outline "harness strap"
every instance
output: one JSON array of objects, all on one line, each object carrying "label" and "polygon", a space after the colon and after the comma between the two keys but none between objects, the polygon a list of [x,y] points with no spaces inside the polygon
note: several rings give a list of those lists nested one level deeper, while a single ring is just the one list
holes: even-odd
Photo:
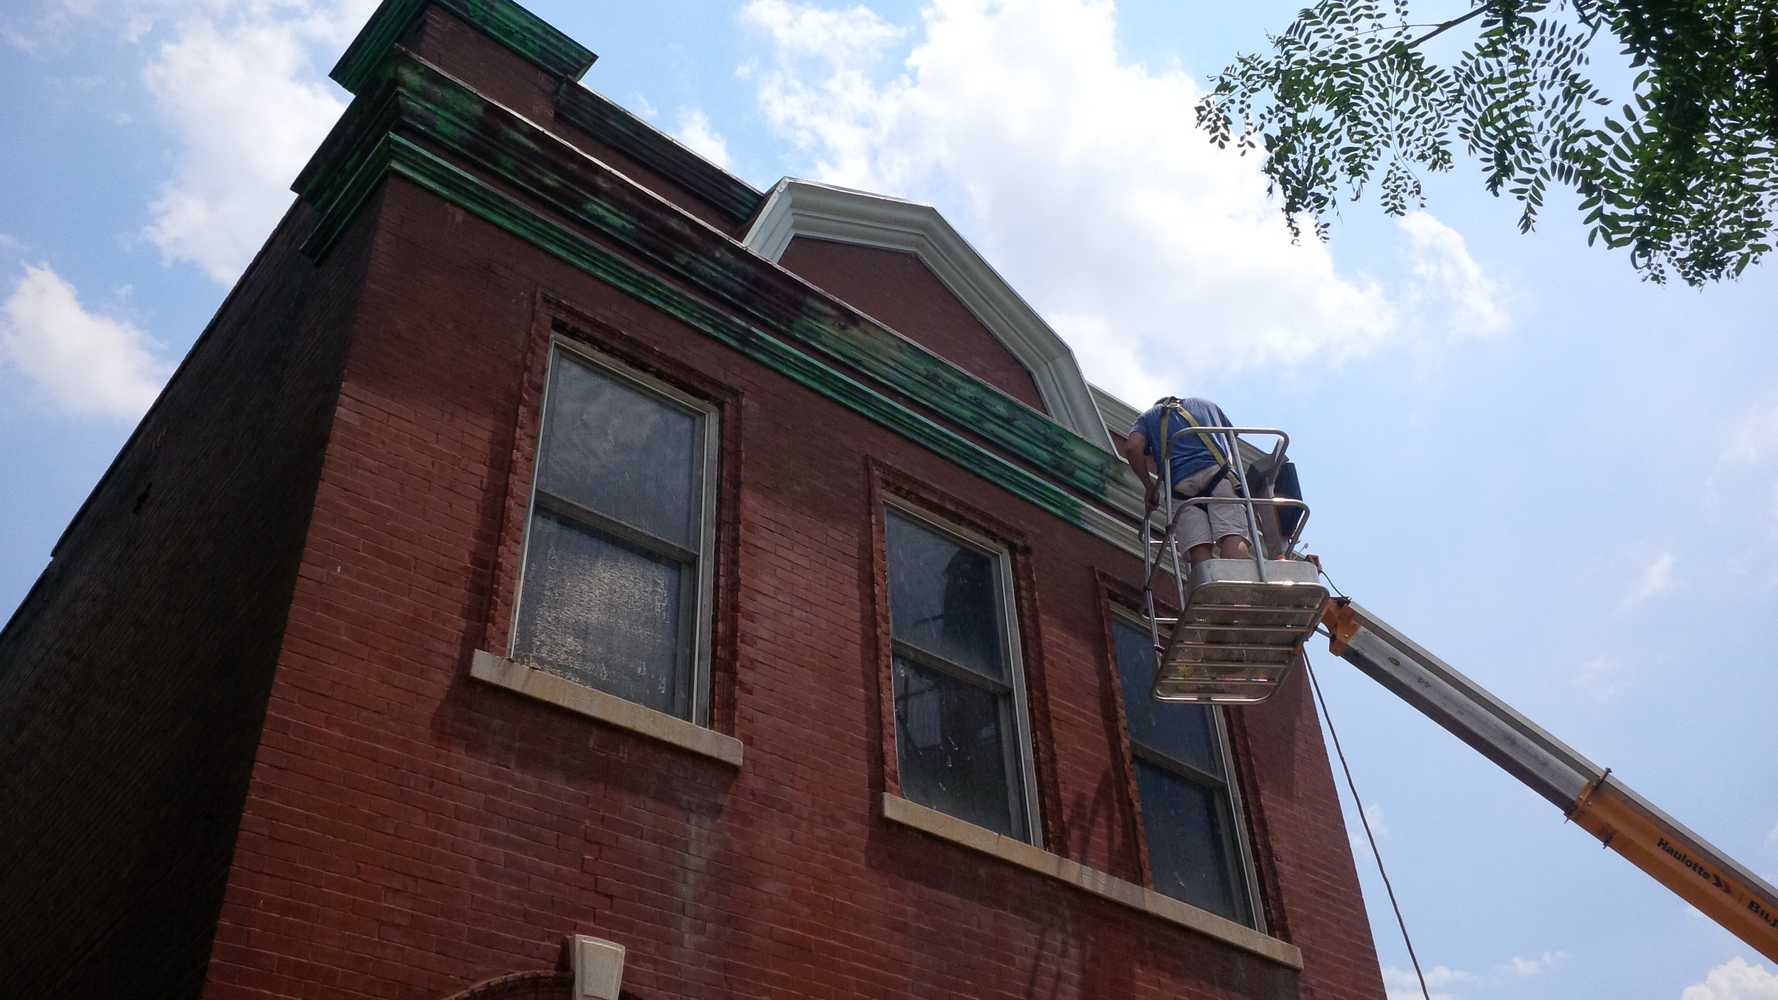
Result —
[{"label": "harness strap", "polygon": [[[1203,497],[1212,495],[1214,491],[1228,476],[1230,470],[1227,465],[1219,465],[1216,472],[1201,488],[1195,497]],[[1238,492],[1239,483],[1235,484]]]},{"label": "harness strap", "polygon": [[[1170,397],[1163,403],[1160,427],[1162,439],[1157,448],[1157,453],[1164,456],[1162,460],[1167,462],[1168,478],[1171,483],[1171,439],[1167,427],[1169,413],[1176,411],[1194,430],[1218,465],[1218,471],[1194,494],[1194,498],[1211,495],[1232,470],[1232,464],[1224,449],[1215,441],[1215,436],[1205,431],[1177,397]],[[1237,493],[1241,492],[1237,479]]]},{"label": "harness strap", "polygon": [[1187,423],[1193,427],[1196,434],[1226,473],[1232,464],[1222,448],[1216,441],[1214,436],[1202,430],[1202,425],[1195,420],[1179,399],[1170,399],[1169,409],[1176,409]]},{"label": "harness strap", "polygon": [[1163,405],[1159,423],[1160,441],[1155,443],[1154,449],[1157,461],[1158,471],[1163,475],[1166,488],[1169,492],[1173,489],[1170,449],[1170,438],[1168,427],[1170,412],[1177,400],[1169,396],[1168,405]]}]

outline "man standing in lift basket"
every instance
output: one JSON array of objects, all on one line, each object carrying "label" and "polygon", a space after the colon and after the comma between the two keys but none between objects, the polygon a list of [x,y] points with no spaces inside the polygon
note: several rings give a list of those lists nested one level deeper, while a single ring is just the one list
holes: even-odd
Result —
[{"label": "man standing in lift basket", "polygon": [[1138,417],[1121,443],[1122,454],[1144,485],[1146,507],[1155,508],[1160,487],[1158,464],[1164,441],[1171,440],[1170,468],[1175,497],[1182,499],[1210,496],[1229,498],[1230,502],[1187,506],[1178,515],[1177,537],[1188,546],[1188,560],[1194,565],[1216,553],[1220,558],[1251,558],[1244,506],[1237,502],[1236,479],[1224,436],[1205,432],[1201,428],[1234,426],[1217,404],[1206,399],[1166,397]]}]

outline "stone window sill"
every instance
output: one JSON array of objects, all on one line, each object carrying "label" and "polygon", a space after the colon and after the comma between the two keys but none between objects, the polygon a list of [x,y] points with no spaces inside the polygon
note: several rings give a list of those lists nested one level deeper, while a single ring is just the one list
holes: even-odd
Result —
[{"label": "stone window sill", "polygon": [[471,677],[486,683],[511,690],[547,703],[739,768],[743,761],[743,743],[735,738],[492,653],[477,650],[472,658]]},{"label": "stone window sill", "polygon": [[952,842],[1052,878],[1086,892],[1192,930],[1290,968],[1301,970],[1304,962],[1299,948],[1210,912],[1077,863],[1018,840],[1010,838],[886,792],[881,798],[884,819]]}]

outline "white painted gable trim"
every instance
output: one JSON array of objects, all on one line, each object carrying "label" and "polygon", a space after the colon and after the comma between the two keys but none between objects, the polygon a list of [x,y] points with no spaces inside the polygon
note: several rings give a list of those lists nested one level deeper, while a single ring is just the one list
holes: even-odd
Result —
[{"label": "white painted gable trim", "polygon": [[778,262],[793,238],[800,236],[912,253],[919,258],[1032,374],[1040,396],[1053,419],[1100,447],[1110,450],[1104,423],[1070,349],[1048,325],[932,206],[795,179],[785,179],[773,188],[742,243],[767,261]]},{"label": "white painted gable trim", "polygon": [[1092,385],[1090,389],[1097,406],[1103,417],[1105,428],[1114,441],[1123,438],[1143,411],[1115,396],[1100,386]]}]

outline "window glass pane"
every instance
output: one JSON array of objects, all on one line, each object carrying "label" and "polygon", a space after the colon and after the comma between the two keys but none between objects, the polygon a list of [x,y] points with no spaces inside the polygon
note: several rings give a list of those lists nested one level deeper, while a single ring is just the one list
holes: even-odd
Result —
[{"label": "window glass pane", "polygon": [[1212,774],[1222,775],[1211,712],[1208,706],[1159,702],[1150,697],[1156,660],[1147,629],[1114,616],[1112,630],[1127,719],[1132,740],[1169,756],[1195,765]]},{"label": "window glass pane", "polygon": [[636,551],[542,510],[536,510],[531,526],[514,655],[553,673],[661,711],[683,714],[678,693],[681,601],[686,567]]},{"label": "window glass pane", "polygon": [[987,689],[923,668],[899,656],[894,658],[897,757],[903,796],[963,820],[1025,840],[1023,809],[1014,810],[1017,787],[1008,774],[1008,740],[1002,697]]},{"label": "window glass pane", "polygon": [[1141,808],[1155,890],[1243,923],[1248,920],[1245,891],[1233,885],[1215,792],[1139,759],[1136,765]]},{"label": "window glass pane", "polygon": [[697,548],[702,452],[700,417],[642,391],[626,381],[557,351],[552,368],[538,487],[688,548]]},{"label": "window glass pane", "polygon": [[892,636],[994,678],[1004,678],[1005,665],[995,557],[964,546],[891,510],[886,518]]}]

